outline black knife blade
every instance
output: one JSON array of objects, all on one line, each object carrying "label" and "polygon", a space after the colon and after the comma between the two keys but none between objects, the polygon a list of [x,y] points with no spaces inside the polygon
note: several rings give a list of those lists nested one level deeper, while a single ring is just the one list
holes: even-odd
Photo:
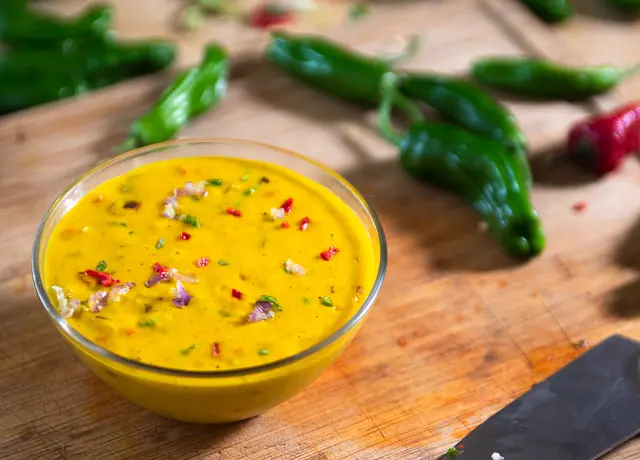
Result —
[{"label": "black knife blade", "polygon": [[490,460],[495,452],[507,460],[595,460],[640,432],[640,343],[614,334],[553,375],[536,385],[529,391],[484,422],[455,446],[460,452],[456,460]]}]

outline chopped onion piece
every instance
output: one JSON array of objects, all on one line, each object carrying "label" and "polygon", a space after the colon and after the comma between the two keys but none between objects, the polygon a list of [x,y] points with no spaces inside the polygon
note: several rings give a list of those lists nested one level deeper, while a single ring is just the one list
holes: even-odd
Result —
[{"label": "chopped onion piece", "polygon": [[182,283],[196,284],[198,283],[198,279],[192,276],[187,275],[179,273],[176,269],[171,269],[170,272],[171,276],[177,281],[184,282]]},{"label": "chopped onion piece", "polygon": [[90,296],[89,301],[89,307],[91,312],[96,313],[100,312],[107,304],[108,296],[108,292],[100,290]]},{"label": "chopped onion piece", "polygon": [[284,208],[271,208],[270,213],[273,219],[282,219],[285,217],[286,213]]},{"label": "chopped onion piece", "polygon": [[162,216],[171,219],[175,219],[176,215],[176,210],[174,206],[170,204],[165,204],[164,211],[163,209]]},{"label": "chopped onion piece", "polygon": [[187,292],[183,285],[181,281],[176,281],[176,287],[175,292],[176,296],[173,300],[173,303],[176,307],[181,308],[188,305],[192,298]]},{"label": "chopped onion piece", "polygon": [[74,298],[72,299],[71,299],[69,303],[69,307],[65,312],[61,312],[61,315],[66,318],[71,317],[80,306],[80,302],[78,299]]},{"label": "chopped onion piece", "polygon": [[200,196],[204,197],[208,193],[206,189],[207,181],[202,181],[197,183],[190,182],[186,182],[184,187],[180,188],[174,190],[174,196]]},{"label": "chopped onion piece", "polygon": [[160,273],[154,276],[145,282],[145,286],[148,288],[157,284],[171,280],[172,276],[170,273]]},{"label": "chopped onion piece", "polygon": [[269,4],[282,9],[280,10],[291,12],[309,12],[317,10],[318,6],[316,0],[272,0]]},{"label": "chopped onion piece", "polygon": [[291,259],[287,259],[284,264],[285,271],[289,273],[295,274],[299,276],[304,275],[306,272],[303,266],[299,264],[294,263]]},{"label": "chopped onion piece", "polygon": [[80,306],[78,299],[71,299],[71,301],[68,300],[62,287],[55,285],[51,286],[51,288],[54,291],[58,305],[59,311],[62,317],[67,318],[71,317]]},{"label": "chopped onion piece", "polygon": [[127,282],[120,285],[115,286],[109,291],[108,298],[108,302],[117,302],[121,300],[121,296],[129,292],[132,288],[136,286],[136,284],[132,282]]},{"label": "chopped onion piece", "polygon": [[165,204],[170,205],[174,207],[177,207],[178,205],[178,200],[176,195],[174,195],[170,197],[165,199],[164,202]]},{"label": "chopped onion piece", "polygon": [[269,319],[275,316],[271,303],[267,301],[258,301],[255,305],[254,309],[248,316],[248,322],[253,323]]}]

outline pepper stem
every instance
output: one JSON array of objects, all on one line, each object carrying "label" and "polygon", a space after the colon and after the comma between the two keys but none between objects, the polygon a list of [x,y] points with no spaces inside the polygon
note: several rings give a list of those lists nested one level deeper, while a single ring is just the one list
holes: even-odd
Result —
[{"label": "pepper stem", "polygon": [[639,62],[625,70],[621,73],[621,78],[625,78],[634,74],[640,72],[640,62]]},{"label": "pepper stem", "polygon": [[414,123],[419,122],[424,120],[418,106],[412,101],[399,93],[396,88],[397,82],[397,78],[394,73],[389,72],[383,75],[380,85],[381,96],[381,100],[378,111],[378,127],[381,135],[395,145],[399,145],[402,137],[391,125],[391,113],[394,105],[406,112]]},{"label": "pepper stem", "polygon": [[136,142],[134,138],[128,138],[127,140],[118,146],[114,149],[116,153],[121,154],[119,153],[124,153],[137,147],[137,146]]},{"label": "pepper stem", "polygon": [[391,66],[397,66],[411,61],[417,55],[420,50],[422,42],[422,38],[417,35],[412,35],[404,49],[399,53],[384,55],[380,56],[379,59],[384,62]]}]

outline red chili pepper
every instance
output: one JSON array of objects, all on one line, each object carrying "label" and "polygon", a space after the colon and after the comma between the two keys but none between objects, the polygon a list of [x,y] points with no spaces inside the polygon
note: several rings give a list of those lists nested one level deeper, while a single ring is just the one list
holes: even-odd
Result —
[{"label": "red chili pepper", "polygon": [[305,216],[300,222],[300,227],[299,227],[301,231],[305,231],[308,227],[310,223],[310,218],[307,216]]},{"label": "red chili pepper", "polygon": [[268,5],[262,5],[252,12],[250,19],[250,24],[254,27],[260,28],[262,29],[271,27],[271,26],[283,24],[291,22],[293,18],[291,12],[275,8]]},{"label": "red chili pepper", "polygon": [[108,287],[119,283],[120,281],[113,278],[111,274],[91,269],[87,269],[84,273],[86,275],[96,279],[99,283],[106,287]]},{"label": "red chili pepper", "polygon": [[291,212],[293,204],[293,198],[289,197],[280,207],[284,209],[285,213],[287,213]]},{"label": "red chili pepper", "polygon": [[242,212],[240,210],[233,208],[227,208],[226,211],[227,213],[236,217],[240,217],[242,216]]},{"label": "red chili pepper", "polygon": [[330,246],[327,250],[320,253],[320,257],[325,260],[328,261],[340,250],[332,246]]},{"label": "red chili pepper", "polygon": [[211,349],[211,353],[213,357],[216,357],[220,355],[220,346],[218,342],[214,342],[212,345]]},{"label": "red chili pepper", "polygon": [[289,222],[284,221],[281,223],[281,227],[284,228],[289,228],[290,226]]},{"label": "red chili pepper", "polygon": [[640,149],[640,103],[633,103],[622,107],[613,112],[577,123],[571,128],[565,152],[581,167],[600,176],[605,174],[617,168],[625,156]]},{"label": "red chili pepper", "polygon": [[192,236],[188,233],[183,231],[182,233],[181,231],[180,238],[181,240],[185,240],[185,241],[190,239],[191,237]]},{"label": "red chili pepper", "polygon": [[243,296],[243,294],[239,291],[235,289],[232,289],[232,297],[233,297],[239,300],[242,300]]},{"label": "red chili pepper", "polygon": [[154,272],[161,274],[164,274],[169,272],[169,268],[157,262],[155,264],[154,262],[153,268]]},{"label": "red chili pepper", "polygon": [[209,260],[207,257],[203,257],[197,260],[196,265],[199,269],[200,268],[207,266],[209,264]]}]

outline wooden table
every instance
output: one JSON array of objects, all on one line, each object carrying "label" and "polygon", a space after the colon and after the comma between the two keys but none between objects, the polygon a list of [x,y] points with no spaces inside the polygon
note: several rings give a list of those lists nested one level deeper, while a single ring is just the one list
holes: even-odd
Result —
[{"label": "wooden table", "polygon": [[[397,167],[394,151],[373,132],[373,116],[313,91],[281,75],[258,59],[265,35],[224,19],[193,35],[179,36],[182,65],[197,61],[204,41],[219,37],[238,58],[229,96],[220,107],[197,120],[182,134],[186,137],[229,136],[261,140],[309,154],[345,174],[377,207],[388,235],[390,258],[386,284],[362,331],[342,357],[307,390],[261,417],[229,426],[194,426],[163,419],[122,399],[86,370],[58,336],[38,302],[29,277],[31,245],[36,226],[53,197],[75,176],[105,157],[123,139],[128,123],[148,106],[169,78],[166,74],[142,78],[76,100],[64,101],[0,119],[0,255],[0,325],[0,456],[4,459],[332,459],[426,459],[440,454],[493,413],[584,351],[573,344],[585,338],[591,346],[617,331],[640,340],[640,165],[630,159],[619,172],[596,182],[553,156],[571,122],[639,94],[640,80],[623,84],[618,91],[587,105],[509,102],[530,139],[536,182],[532,198],[546,225],[549,246],[542,257],[521,266],[508,259],[490,236],[478,230],[478,217],[455,197],[413,182]],[[326,27],[323,32],[364,51],[375,52],[390,46],[394,37],[410,33],[426,33],[425,46],[410,67],[462,73],[476,55],[532,53],[575,64],[608,61],[625,66],[639,60],[640,25],[603,19],[593,7],[567,25],[554,30],[540,24],[516,3],[498,0],[396,1],[375,1],[372,14],[361,22]],[[173,34],[170,22],[178,2],[166,0],[120,1],[116,22],[120,35],[130,37]],[[631,442],[607,458],[640,458],[638,442]],[[50,7],[66,13],[78,10],[86,1],[52,1]],[[585,202],[588,208],[580,214],[572,209],[576,202]]]}]

